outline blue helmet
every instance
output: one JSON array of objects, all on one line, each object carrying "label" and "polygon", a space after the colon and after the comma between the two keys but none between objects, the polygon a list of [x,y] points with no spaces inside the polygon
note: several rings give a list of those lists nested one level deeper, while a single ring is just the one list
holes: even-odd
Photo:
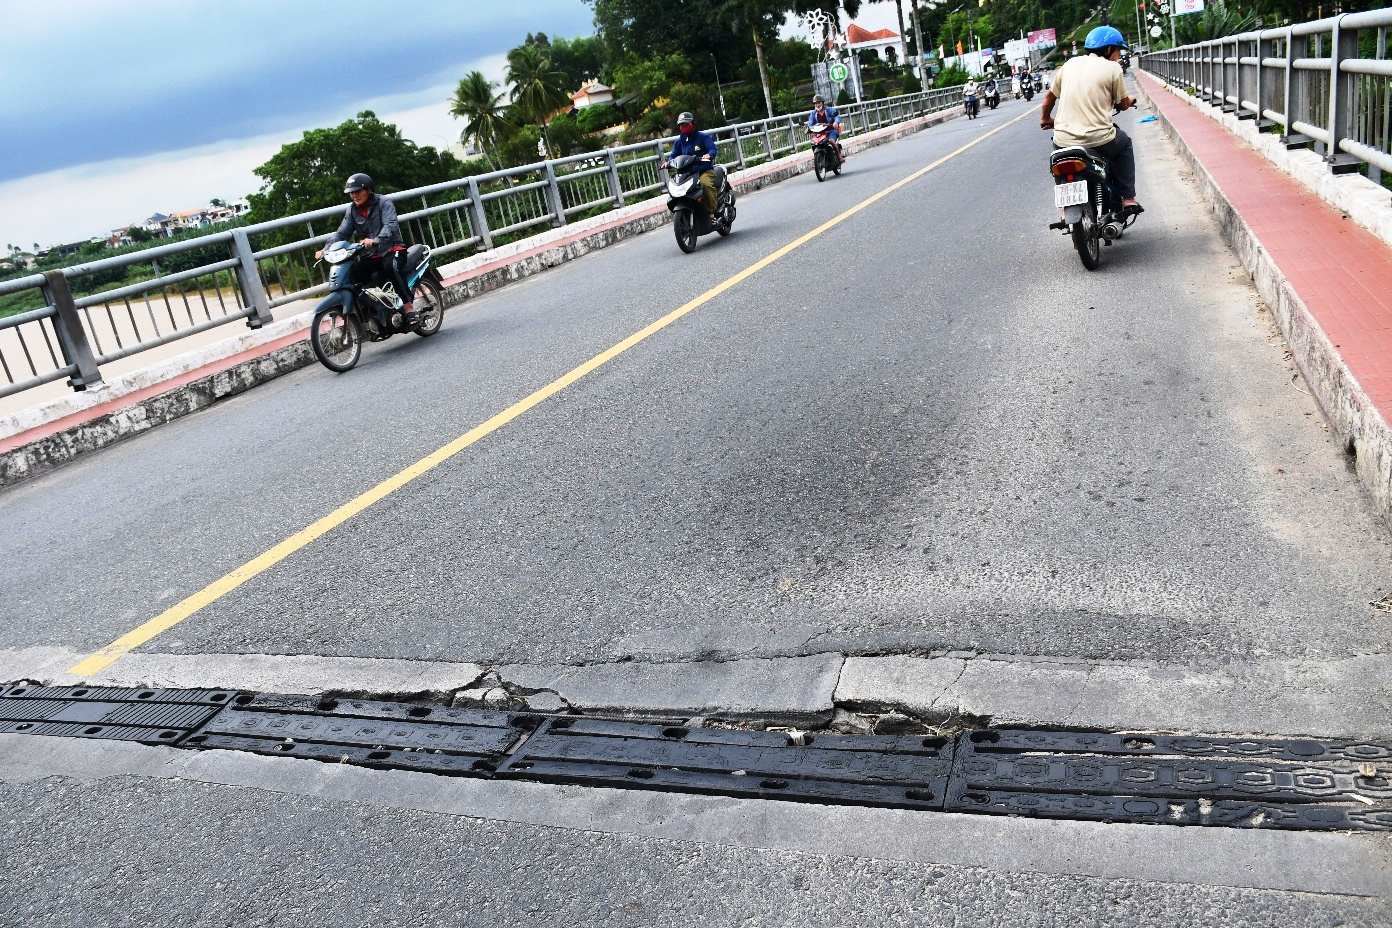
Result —
[{"label": "blue helmet", "polygon": [[1085,48],[1089,50],[1100,49],[1110,46],[1116,46],[1122,48],[1128,47],[1121,32],[1114,27],[1105,25],[1097,27],[1090,31],[1085,41]]}]

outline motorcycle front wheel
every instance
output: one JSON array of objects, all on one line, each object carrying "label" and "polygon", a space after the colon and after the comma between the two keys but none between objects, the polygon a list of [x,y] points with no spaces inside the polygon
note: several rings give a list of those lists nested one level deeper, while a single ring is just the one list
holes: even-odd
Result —
[{"label": "motorcycle front wheel", "polygon": [[413,331],[421,337],[427,337],[439,331],[443,321],[444,306],[441,288],[433,279],[423,278],[417,285],[413,292],[414,307],[420,318],[420,324]]},{"label": "motorcycle front wheel", "polygon": [[340,306],[316,312],[311,324],[310,338],[312,350],[316,357],[325,367],[337,373],[347,372],[355,366],[361,356],[363,337],[361,324],[355,316],[345,313]]},{"label": "motorcycle front wheel", "polygon": [[676,239],[679,246],[684,253],[692,253],[696,248],[698,236],[695,214],[689,209],[677,209],[674,216],[674,230]]},{"label": "motorcycle front wheel", "polygon": [[819,182],[823,182],[826,169],[826,152],[819,148],[814,153],[814,170],[816,177]]},{"label": "motorcycle front wheel", "polygon": [[1096,270],[1100,265],[1101,253],[1100,228],[1097,219],[1095,206],[1091,201],[1083,206],[1083,218],[1071,226],[1072,238],[1076,249],[1085,268],[1090,271]]}]

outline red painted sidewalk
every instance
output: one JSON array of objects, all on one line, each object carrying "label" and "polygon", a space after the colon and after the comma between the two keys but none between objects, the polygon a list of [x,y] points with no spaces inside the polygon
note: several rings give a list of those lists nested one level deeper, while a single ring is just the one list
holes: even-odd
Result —
[{"label": "red painted sidewalk", "polygon": [[1341,213],[1189,104],[1168,92],[1159,81],[1147,74],[1137,74],[1155,103],[1224,193],[1334,345],[1350,371],[1387,422],[1392,420],[1392,248]]}]

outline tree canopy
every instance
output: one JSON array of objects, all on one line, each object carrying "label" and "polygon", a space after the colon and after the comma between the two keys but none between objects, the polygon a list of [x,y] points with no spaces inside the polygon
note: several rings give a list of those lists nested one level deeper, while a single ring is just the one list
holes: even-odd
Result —
[{"label": "tree canopy", "polygon": [[250,195],[249,221],[259,222],[346,202],[343,189],[347,177],[361,171],[373,177],[378,192],[387,193],[418,187],[466,176],[465,165],[452,154],[406,140],[396,126],[381,122],[372,111],[365,111],[336,127],[306,131],[300,140],[283,146],[271,159],[253,170],[264,181],[259,191]]}]

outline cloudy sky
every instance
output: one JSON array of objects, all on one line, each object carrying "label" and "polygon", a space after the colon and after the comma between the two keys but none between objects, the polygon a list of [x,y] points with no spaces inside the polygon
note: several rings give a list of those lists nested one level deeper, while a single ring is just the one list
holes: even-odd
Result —
[{"label": "cloudy sky", "polygon": [[[45,246],[86,239],[163,212],[196,208],[211,198],[236,199],[258,188],[252,170],[307,129],[333,125],[369,108],[419,144],[440,147],[457,140],[462,124],[448,116],[445,102],[462,76],[474,67],[501,81],[504,53],[534,31],[566,37],[592,34],[592,8],[581,0],[418,0],[396,6],[346,0],[0,0],[6,36],[0,63],[0,127],[0,245]],[[872,29],[893,22],[893,4],[875,3],[859,19]]]}]

